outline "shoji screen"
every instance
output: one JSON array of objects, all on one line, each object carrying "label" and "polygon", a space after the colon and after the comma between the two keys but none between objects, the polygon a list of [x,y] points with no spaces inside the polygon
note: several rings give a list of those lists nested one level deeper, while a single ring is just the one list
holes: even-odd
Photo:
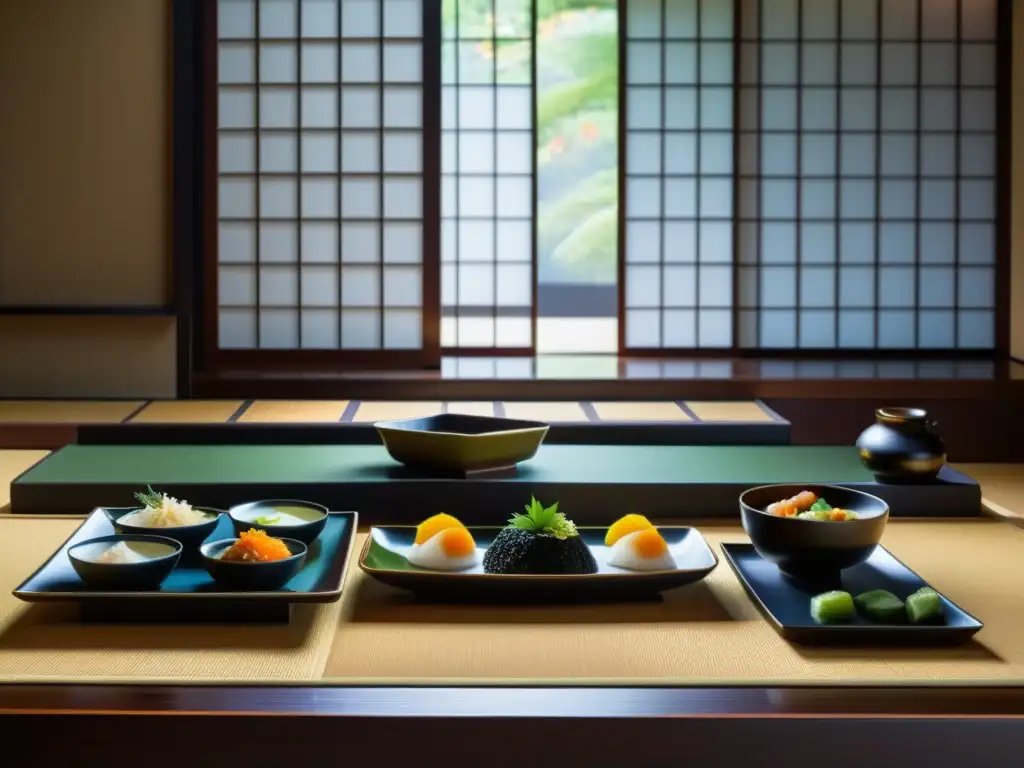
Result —
[{"label": "shoji screen", "polygon": [[732,346],[733,263],[733,0],[632,0],[619,6],[624,15],[625,125],[625,232],[624,339],[626,348],[707,348]]},{"label": "shoji screen", "polygon": [[743,3],[741,56],[740,343],[744,347],[805,348],[990,348],[994,345],[996,0],[750,0]]},{"label": "shoji screen", "polygon": [[424,60],[422,0],[218,0],[218,82],[219,347],[223,349],[416,350],[424,343]]},{"label": "shoji screen", "polygon": [[527,349],[533,346],[532,310],[534,290],[534,115],[533,60],[535,54],[532,0],[443,0],[442,109],[442,346],[452,348],[482,348]]}]

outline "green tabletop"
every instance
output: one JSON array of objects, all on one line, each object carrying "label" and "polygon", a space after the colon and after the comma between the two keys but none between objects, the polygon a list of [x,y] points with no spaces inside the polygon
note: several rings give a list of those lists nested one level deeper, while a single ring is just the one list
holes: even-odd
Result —
[{"label": "green tabletop", "polygon": [[[184,483],[296,483],[393,482],[396,465],[382,446],[349,445],[333,446],[93,446],[69,445],[22,475],[15,484],[117,484],[144,481],[153,485]],[[862,466],[854,447],[776,446],[692,446],[552,445],[542,447],[534,459],[521,465],[518,475],[495,482],[562,483],[683,483],[746,483],[750,484],[809,481],[824,483],[872,482],[872,475]]]}]

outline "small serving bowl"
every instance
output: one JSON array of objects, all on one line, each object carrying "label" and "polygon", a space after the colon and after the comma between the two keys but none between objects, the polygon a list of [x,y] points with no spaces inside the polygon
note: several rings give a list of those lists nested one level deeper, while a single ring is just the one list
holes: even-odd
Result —
[{"label": "small serving bowl", "polygon": [[[889,507],[882,499],[861,491],[839,486],[807,484],[781,484],[754,487],[741,494],[739,501],[742,524],[755,549],[762,558],[777,565],[784,574],[803,580],[825,581],[838,579],[841,571],[867,560],[878,545],[888,520]],[[804,490],[810,491],[833,506],[857,513],[857,519],[840,522],[829,522],[776,516],[763,511],[772,503],[792,497]]]},{"label": "small serving bowl", "polygon": [[239,539],[226,539],[203,544],[200,549],[205,568],[214,580],[225,587],[235,590],[260,591],[274,591],[280,589],[300,571],[306,559],[308,547],[302,542],[290,539],[281,539],[292,553],[291,557],[278,561],[255,563],[225,562],[219,558],[227,549],[236,543]]},{"label": "small serving bowl", "polygon": [[[68,549],[67,554],[73,568],[87,586],[100,590],[156,590],[178,564],[183,548],[181,543],[172,539],[159,536],[130,534],[126,535],[108,535],[79,542]],[[130,543],[132,549],[148,559],[135,563],[113,563],[99,562],[99,558],[107,549],[120,542]]]},{"label": "small serving bowl", "polygon": [[[292,500],[262,500],[230,507],[227,513],[237,536],[251,529],[261,530],[273,537],[300,541],[308,545],[312,543],[324,529],[328,520],[329,510],[325,507],[311,502]],[[303,522],[260,523],[256,522],[257,518],[274,516],[276,514],[286,514],[292,517],[300,518]]]},{"label": "small serving bowl", "polygon": [[167,527],[154,527],[136,526],[121,522],[124,518],[133,513],[139,511],[139,508],[107,509],[107,514],[117,533],[124,534],[151,536],[156,534],[180,542],[185,549],[195,549],[207,539],[216,528],[223,510],[204,507],[193,508],[210,516],[210,519],[202,523],[187,526]]}]

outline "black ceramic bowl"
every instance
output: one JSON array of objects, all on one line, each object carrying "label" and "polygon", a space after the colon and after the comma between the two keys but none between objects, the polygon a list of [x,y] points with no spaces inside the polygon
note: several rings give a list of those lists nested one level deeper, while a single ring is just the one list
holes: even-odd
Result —
[{"label": "black ceramic bowl", "polygon": [[[300,541],[308,545],[312,543],[324,529],[328,520],[329,510],[325,507],[311,502],[292,500],[263,500],[230,507],[227,513],[237,535],[252,529],[261,530],[273,537]],[[256,522],[260,518],[272,518],[279,517],[280,521],[276,523]]]},{"label": "black ceramic bowl", "polygon": [[208,521],[196,525],[173,527],[149,527],[132,525],[121,522],[124,518],[133,513],[139,511],[139,508],[107,509],[106,512],[117,533],[149,536],[157,535],[169,538],[179,542],[187,549],[195,549],[210,536],[216,526],[223,511],[217,509],[202,507],[193,508],[210,516]]},{"label": "black ceramic bowl", "polygon": [[[889,510],[885,501],[865,492],[838,486],[807,484],[782,484],[750,488],[739,497],[740,512],[743,526],[755,549],[764,559],[777,565],[783,573],[799,579],[824,581],[837,579],[841,571],[865,561],[874,551],[886,526]],[[792,497],[804,490],[811,491],[834,507],[844,508],[857,513],[857,519],[841,522],[827,522],[775,516],[763,511],[772,503]]]},{"label": "black ceramic bowl", "polygon": [[[73,568],[86,585],[97,590],[155,590],[175,568],[183,551],[180,542],[164,537],[148,535],[107,535],[77,543],[68,549],[67,554]],[[133,550],[148,559],[135,563],[111,563],[99,562],[100,555],[118,542],[125,542]]]},{"label": "black ceramic bowl", "polygon": [[292,553],[291,557],[282,560],[260,563],[223,562],[219,557],[238,540],[235,539],[213,541],[201,546],[200,550],[205,568],[214,580],[227,589],[253,591],[274,591],[280,589],[300,571],[306,559],[307,549],[305,544],[297,540],[282,539]]}]

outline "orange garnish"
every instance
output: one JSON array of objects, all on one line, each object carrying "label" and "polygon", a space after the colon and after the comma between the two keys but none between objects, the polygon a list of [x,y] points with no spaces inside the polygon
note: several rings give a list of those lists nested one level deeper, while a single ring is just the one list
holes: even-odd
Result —
[{"label": "orange garnish", "polygon": [[610,547],[625,536],[637,531],[649,529],[653,527],[652,523],[645,517],[639,514],[627,514],[612,524],[607,531],[605,541],[605,546]]},{"label": "orange garnish", "polygon": [[475,550],[476,546],[473,537],[467,529],[463,527],[449,528],[442,532],[441,545],[446,555],[450,557],[465,557],[472,554]]},{"label": "orange garnish", "polygon": [[666,552],[668,548],[664,539],[658,531],[654,528],[649,528],[639,532],[633,540],[633,548],[636,554],[643,558],[654,558],[660,556]]},{"label": "orange garnish", "polygon": [[230,562],[270,562],[285,559],[291,557],[292,553],[283,541],[269,536],[266,532],[261,530],[252,529],[240,534],[238,541],[222,554],[221,559]]},{"label": "orange garnish", "polygon": [[416,536],[414,542],[416,544],[423,544],[437,534],[447,529],[454,528],[464,528],[464,526],[459,520],[452,516],[444,513],[439,513],[425,520],[417,527]]}]

